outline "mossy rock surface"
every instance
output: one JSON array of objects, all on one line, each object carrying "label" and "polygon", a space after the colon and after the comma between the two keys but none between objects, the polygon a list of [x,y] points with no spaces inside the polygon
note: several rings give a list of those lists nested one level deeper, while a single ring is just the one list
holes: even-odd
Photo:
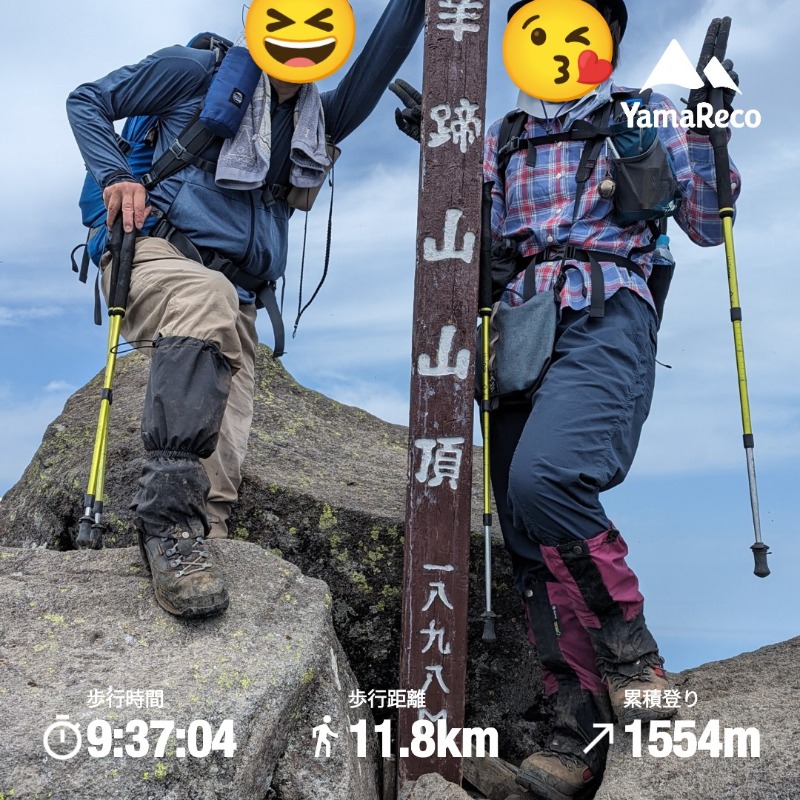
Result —
[{"label": "mossy rock surface", "polygon": [[[213,544],[213,557],[223,564],[231,599],[229,610],[211,619],[187,621],[170,616],[155,604],[149,578],[134,548],[114,548],[98,552],[0,548],[0,717],[3,721],[3,740],[0,746],[0,791],[8,798],[140,800],[177,800],[194,796],[206,800],[296,800],[305,796],[334,800],[376,800],[379,764],[374,748],[359,759],[353,737],[342,733],[361,718],[373,725],[368,708],[351,709],[348,699],[358,686],[333,630],[328,589],[323,582],[303,576],[296,567],[249,543],[226,541]],[[311,731],[327,713],[340,734],[330,759],[315,759]],[[106,756],[91,757],[89,735],[93,720],[102,720],[119,733]],[[137,719],[148,723],[148,753],[138,758],[115,755],[113,747],[143,749],[134,740]],[[82,743],[73,757],[60,761],[78,745],[75,729],[53,730],[48,740],[52,755],[46,753],[42,738],[52,724],[77,724]],[[169,720],[175,728],[159,756],[155,753],[160,732],[151,722]],[[205,720],[227,750],[210,747],[197,720]]]},{"label": "mossy rock surface", "polygon": [[[409,430],[300,386],[264,346],[258,346],[254,416],[239,501],[229,522],[230,538],[254,544],[297,565],[304,574],[326,581],[331,590],[333,619],[337,634],[364,691],[397,689],[400,657],[400,614],[403,577],[403,541]],[[521,760],[546,733],[546,719],[535,657],[525,635],[521,603],[512,588],[509,559],[497,537],[493,544],[494,599],[498,643],[490,646],[481,641],[484,611],[481,449],[474,447],[467,695],[467,722],[472,725],[497,727],[504,758]],[[7,493],[0,505],[0,545],[39,546],[62,550],[73,549],[90,462],[103,376],[99,375],[69,399],[62,414],[47,428],[43,442],[18,484]],[[118,360],[109,434],[106,501],[107,547],[129,547],[136,542],[129,505],[144,458],[139,423],[148,376],[148,358],[135,352]],[[387,713],[375,708],[378,719]]]}]

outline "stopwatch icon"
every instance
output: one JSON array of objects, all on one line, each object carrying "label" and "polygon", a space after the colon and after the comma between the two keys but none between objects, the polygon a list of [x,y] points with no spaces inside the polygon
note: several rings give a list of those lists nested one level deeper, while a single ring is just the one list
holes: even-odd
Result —
[{"label": "stopwatch icon", "polygon": [[[69,715],[63,715],[57,714],[55,723],[51,724],[45,731],[43,737],[43,743],[45,751],[53,758],[59,760],[67,760],[75,756],[81,748],[82,740],[81,734],[78,725],[69,722]],[[67,731],[74,735],[76,742],[73,749],[66,753],[55,752],[51,746],[51,737],[53,737],[53,744],[65,746],[68,738]]]}]

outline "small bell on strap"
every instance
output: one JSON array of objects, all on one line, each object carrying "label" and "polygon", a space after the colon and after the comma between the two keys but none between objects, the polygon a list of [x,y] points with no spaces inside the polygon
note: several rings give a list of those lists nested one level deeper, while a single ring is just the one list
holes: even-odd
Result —
[{"label": "small bell on strap", "polygon": [[601,197],[610,201],[614,196],[616,191],[616,183],[608,173],[605,178],[599,183],[598,192]]}]

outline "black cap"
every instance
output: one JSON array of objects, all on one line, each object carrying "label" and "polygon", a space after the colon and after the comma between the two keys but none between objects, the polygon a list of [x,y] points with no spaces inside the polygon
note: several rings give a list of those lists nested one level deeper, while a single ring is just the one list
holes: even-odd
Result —
[{"label": "black cap", "polygon": [[[628,16],[627,10],[623,0],[583,0],[591,6],[597,9],[602,13],[605,11],[609,12],[613,20],[617,21],[620,27],[620,41],[624,35],[627,24]],[[507,19],[510,21],[513,15],[522,7],[534,0],[519,0],[511,5],[508,11]]]}]

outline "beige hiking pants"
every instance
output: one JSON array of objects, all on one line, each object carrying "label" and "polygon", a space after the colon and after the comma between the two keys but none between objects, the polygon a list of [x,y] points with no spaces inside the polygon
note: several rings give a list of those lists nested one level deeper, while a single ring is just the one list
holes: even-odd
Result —
[{"label": "beige hiking pants", "polygon": [[[125,341],[153,340],[160,334],[164,336],[187,336],[214,342],[230,364],[233,372],[230,391],[215,452],[202,461],[211,485],[206,507],[211,527],[210,537],[223,538],[227,536],[227,523],[232,503],[236,501],[241,480],[241,467],[245,457],[253,412],[255,352],[258,339],[255,323],[256,307],[252,304],[241,304],[234,286],[223,275],[187,258],[165,240],[142,236],[137,240],[126,313],[121,328]],[[102,285],[107,300],[111,270],[105,268],[110,258],[107,254],[103,260]],[[150,348],[144,347],[142,351],[150,355]]]}]

